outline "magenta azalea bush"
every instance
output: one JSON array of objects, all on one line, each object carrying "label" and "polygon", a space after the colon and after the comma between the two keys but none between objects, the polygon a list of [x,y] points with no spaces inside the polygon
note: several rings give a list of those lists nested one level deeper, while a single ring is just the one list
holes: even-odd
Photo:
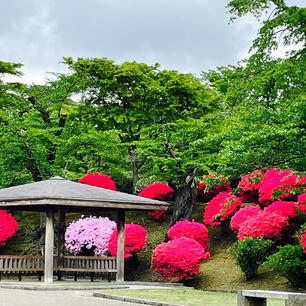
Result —
[{"label": "magenta azalea bush", "polygon": [[109,241],[112,234],[116,227],[116,223],[112,221],[107,217],[99,217],[89,216],[91,217],[81,218],[78,220],[73,222],[67,227],[65,235],[65,245],[68,250],[75,255],[81,255],[89,252],[96,256],[104,256],[108,254]]}]

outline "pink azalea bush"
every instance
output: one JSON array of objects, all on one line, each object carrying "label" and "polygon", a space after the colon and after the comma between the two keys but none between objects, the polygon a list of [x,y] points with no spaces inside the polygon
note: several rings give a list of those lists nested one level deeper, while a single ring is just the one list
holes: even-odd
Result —
[{"label": "pink azalea bush", "polygon": [[288,218],[278,214],[265,211],[263,211],[252,217],[249,218],[240,225],[238,231],[238,239],[243,240],[247,237],[258,238],[262,237],[268,239],[278,239],[282,237],[281,231],[288,225]]},{"label": "pink azalea bush", "polygon": [[[170,200],[174,197],[173,196],[174,191],[168,184],[159,182],[156,182],[144,188],[138,195],[147,198],[165,201]],[[166,210],[155,210],[148,213],[157,220],[163,220],[166,216]]]},{"label": "pink azalea bush", "polygon": [[6,244],[6,240],[14,235],[18,228],[18,223],[12,215],[5,210],[0,210],[0,246],[4,246]]},{"label": "pink azalea bush", "polygon": [[304,213],[306,213],[306,193],[299,195],[298,199],[298,203],[297,206],[300,211]]},{"label": "pink azalea bush", "polygon": [[231,217],[241,206],[241,200],[237,197],[226,192],[221,192],[209,202],[205,209],[204,216],[204,224],[206,225],[217,226],[221,225],[222,226],[226,226],[229,221]]},{"label": "pink azalea bush", "polygon": [[178,238],[159,245],[153,250],[153,254],[151,264],[154,269],[161,274],[162,279],[166,281],[172,280],[173,281],[178,281],[184,279],[191,279],[194,275],[200,271],[200,263],[211,256],[209,252],[205,252],[203,248],[199,243],[192,239],[188,238]]},{"label": "pink azalea bush", "polygon": [[207,229],[205,225],[197,222],[185,220],[183,221],[179,221],[174,225],[170,228],[167,234],[170,239],[172,240],[185,237],[186,238],[190,238],[196,241],[206,250],[208,250],[209,244],[208,230]]},{"label": "pink azalea bush", "polygon": [[[125,224],[125,238],[124,257],[127,258],[132,256],[136,253],[140,251],[146,244],[146,240],[147,232],[145,228],[137,224]],[[117,229],[115,229],[110,238],[109,242],[109,246],[108,250],[112,256],[116,256],[117,252]]]},{"label": "pink azalea bush", "polygon": [[68,250],[75,255],[80,254],[87,250],[88,251],[90,250],[96,256],[102,256],[107,255],[108,251],[109,243],[110,238],[116,227],[116,223],[108,218],[106,217],[95,217],[91,216],[86,218],[81,218],[78,220],[71,223],[67,228],[65,234],[65,245]]},{"label": "pink azalea bush", "polygon": [[107,175],[96,173],[88,173],[88,174],[81,178],[79,181],[81,183],[90,185],[103,188],[112,190],[116,191],[117,190],[115,181],[114,181]]},{"label": "pink azalea bush", "polygon": [[235,213],[231,220],[230,224],[232,229],[234,232],[238,232],[240,225],[244,223],[247,219],[252,218],[252,217],[257,215],[258,214],[262,211],[258,205],[254,206],[246,206]]}]

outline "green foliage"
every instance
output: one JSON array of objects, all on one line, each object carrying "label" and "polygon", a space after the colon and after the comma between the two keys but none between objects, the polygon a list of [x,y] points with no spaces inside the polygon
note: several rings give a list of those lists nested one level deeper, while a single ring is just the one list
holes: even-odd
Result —
[{"label": "green foliage", "polygon": [[302,245],[287,245],[278,247],[279,251],[276,253],[268,257],[268,260],[263,264],[271,268],[275,271],[280,272],[291,284],[295,288],[301,288],[306,287],[306,281],[305,283],[306,275],[306,255],[303,251]]},{"label": "green foliage", "polygon": [[258,269],[261,264],[265,261],[267,256],[269,255],[270,249],[272,245],[272,241],[261,238],[246,237],[244,240],[240,240],[233,244],[233,246],[229,248],[229,252],[236,257],[237,266],[238,264],[245,275],[247,280],[254,278],[257,274]]}]

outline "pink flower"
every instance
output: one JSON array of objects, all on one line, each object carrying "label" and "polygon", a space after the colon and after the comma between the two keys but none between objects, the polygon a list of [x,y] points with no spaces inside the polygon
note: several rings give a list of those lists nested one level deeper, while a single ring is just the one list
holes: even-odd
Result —
[{"label": "pink flower", "polygon": [[116,223],[108,218],[106,217],[98,217],[100,218],[89,216],[91,217],[83,218],[73,222],[67,227],[65,235],[65,245],[68,250],[75,255],[80,254],[85,249],[93,251],[95,256],[103,256],[107,254],[109,244],[109,240],[112,234],[116,227]]},{"label": "pink flower", "polygon": [[282,216],[286,217],[287,219],[294,218],[292,217],[296,216],[296,212],[295,203],[291,201],[292,202],[281,201],[278,201],[274,202],[270,205],[269,206],[264,208],[264,211],[266,211],[271,213],[275,213]]}]

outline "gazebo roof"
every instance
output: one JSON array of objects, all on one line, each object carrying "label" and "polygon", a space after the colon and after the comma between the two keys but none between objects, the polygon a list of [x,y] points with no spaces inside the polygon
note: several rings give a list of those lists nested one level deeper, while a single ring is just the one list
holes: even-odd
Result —
[{"label": "gazebo roof", "polygon": [[65,207],[71,210],[82,210],[86,211],[90,210],[106,208],[115,208],[149,210],[165,210],[171,205],[166,202],[146,198],[121,192],[111,190],[71,181],[59,177],[55,177],[47,180],[0,189],[0,209],[31,210],[43,211],[51,207]]}]

